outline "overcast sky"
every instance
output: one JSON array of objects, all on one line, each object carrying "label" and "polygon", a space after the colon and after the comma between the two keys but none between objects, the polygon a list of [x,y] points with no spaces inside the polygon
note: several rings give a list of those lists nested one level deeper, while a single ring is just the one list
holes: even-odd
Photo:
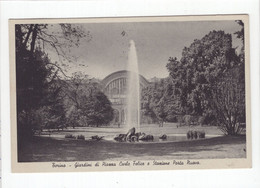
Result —
[{"label": "overcast sky", "polygon": [[109,74],[116,71],[126,69],[127,65],[129,42],[132,38],[136,45],[139,67],[140,74],[149,79],[155,76],[161,78],[169,76],[166,67],[169,57],[174,57],[181,58],[181,53],[184,47],[189,47],[192,42],[196,39],[200,39],[211,31],[214,30],[223,30],[227,33],[232,34],[233,42],[233,47],[241,46],[241,42],[233,33],[241,29],[239,25],[234,21],[201,21],[199,22],[174,22],[140,23],[92,23],[82,24],[85,30],[90,32],[91,37],[82,41],[80,47],[73,49],[71,53],[76,56],[79,57],[77,61],[70,64],[70,68],[68,70],[68,75],[73,72],[80,71],[93,77],[102,79]]}]

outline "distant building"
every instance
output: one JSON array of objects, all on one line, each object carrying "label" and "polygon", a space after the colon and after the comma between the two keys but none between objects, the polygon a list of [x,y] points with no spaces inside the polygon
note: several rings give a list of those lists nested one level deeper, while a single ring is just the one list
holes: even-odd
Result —
[{"label": "distant building", "polygon": [[[102,80],[103,91],[111,102],[114,110],[114,118],[113,123],[116,124],[125,124],[126,120],[126,115],[127,87],[127,79],[128,71],[124,70],[120,71],[118,71],[111,74],[106,77]],[[149,83],[141,74],[140,77],[140,88],[146,87]]]}]

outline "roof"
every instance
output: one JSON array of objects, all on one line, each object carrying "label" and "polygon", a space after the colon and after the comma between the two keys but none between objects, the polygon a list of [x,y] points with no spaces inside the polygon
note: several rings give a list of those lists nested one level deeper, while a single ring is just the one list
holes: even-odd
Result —
[{"label": "roof", "polygon": [[[126,77],[129,71],[125,70],[119,70],[121,71],[117,71],[112,73],[107,76],[102,80],[102,84],[105,86],[112,81],[119,78]],[[143,76],[139,74],[140,78],[140,82],[144,85],[148,85],[149,83]]]}]

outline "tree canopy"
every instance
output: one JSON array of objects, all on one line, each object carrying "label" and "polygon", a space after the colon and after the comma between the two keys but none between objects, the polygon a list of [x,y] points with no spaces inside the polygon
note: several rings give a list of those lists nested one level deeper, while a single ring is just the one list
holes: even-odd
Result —
[{"label": "tree canopy", "polygon": [[[60,63],[51,61],[46,52],[46,48],[53,49],[60,58],[61,62],[66,61],[71,62],[73,57],[68,53],[72,47],[79,47],[81,38],[90,38],[89,32],[86,33],[80,26],[71,24],[61,24],[54,25],[46,24],[23,24],[15,25],[16,53],[16,80],[17,102],[17,112],[18,140],[30,138],[35,130],[46,128],[62,128],[71,122],[84,125],[84,117],[87,117],[87,124],[95,123],[95,125],[106,124],[111,121],[113,117],[111,104],[106,97],[98,88],[98,84],[90,81],[86,77],[82,79],[82,75],[76,74],[71,77],[66,76],[63,68]],[[98,119],[92,112],[88,112],[88,110],[96,110],[100,113],[104,115]],[[69,104],[76,109],[68,108]],[[66,77],[61,77],[59,73],[62,73]],[[87,109],[84,105],[88,105]],[[74,114],[69,116],[67,114]]]},{"label": "tree canopy", "polygon": [[199,40],[196,39],[190,46],[183,48],[182,57],[179,61],[177,58],[170,57],[167,65],[173,85],[173,91],[180,101],[181,113],[185,114],[196,115],[212,118],[217,122],[222,131],[226,134],[239,134],[241,131],[240,123],[245,121],[245,78],[244,45],[244,36],[243,21],[237,21],[242,27],[241,31],[234,33],[242,40],[243,45],[239,54],[237,53],[235,48],[232,47],[232,39],[231,34],[227,34],[223,31],[212,31],[201,39]]},{"label": "tree canopy", "polygon": [[64,89],[64,92],[66,96],[64,100],[67,111],[67,119],[69,123],[73,126],[88,126],[93,125],[97,126],[102,125],[107,125],[113,118],[113,111],[111,103],[108,99],[106,95],[101,91],[101,85],[97,80],[88,78],[88,76],[81,73],[75,73],[71,79],[64,81],[63,85]]},{"label": "tree canopy", "polygon": [[173,86],[171,80],[168,78],[164,79],[161,79],[160,81],[152,83],[147,87],[143,89],[142,94],[142,103],[144,114],[144,115],[152,117],[156,121],[158,121],[162,123],[165,121],[174,121],[176,120],[176,116],[179,115],[180,110],[180,106],[179,101],[176,97],[173,92]]},{"label": "tree canopy", "polygon": [[188,47],[183,48],[182,57],[179,61],[175,58],[170,57],[167,66],[168,71],[169,69],[170,76],[174,84],[174,91],[176,95],[180,96],[180,100],[183,113],[188,114],[194,114],[201,115],[206,112],[209,107],[209,101],[212,97],[211,89],[212,85],[216,82],[216,78],[221,77],[226,71],[235,66],[239,65],[239,59],[235,52],[235,49],[232,48],[232,38],[230,34],[225,34],[224,31],[212,31],[200,40],[196,40]]}]

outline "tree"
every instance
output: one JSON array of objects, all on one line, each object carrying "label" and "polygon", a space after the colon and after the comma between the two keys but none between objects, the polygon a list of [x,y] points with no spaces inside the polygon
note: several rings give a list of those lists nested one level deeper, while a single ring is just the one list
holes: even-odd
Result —
[{"label": "tree", "polygon": [[51,73],[51,69],[45,67],[47,62],[50,60],[47,57],[43,52],[36,50],[34,54],[29,53],[26,49],[19,47],[21,46],[16,46],[16,86],[17,106],[18,128],[17,126],[18,132],[18,138],[20,139],[25,138],[29,138],[32,133],[35,126],[34,122],[34,113],[43,103],[43,99],[46,95],[48,91],[48,85],[47,78],[49,78]]},{"label": "tree", "polygon": [[[241,50],[239,54],[239,57],[241,66],[244,66],[245,64],[245,59],[244,44],[244,24],[242,20],[237,20],[236,22],[241,26],[241,30],[234,33],[236,36],[237,34],[237,38],[241,39],[242,45]],[[244,82],[244,78],[243,76],[241,82]],[[244,69],[242,69],[240,70],[243,71],[244,74]]]},{"label": "tree", "polygon": [[241,76],[241,71],[239,67],[232,69],[227,72],[224,77],[220,78],[213,87],[213,97],[212,108],[215,109],[216,114],[220,129],[227,135],[235,135],[240,134],[243,129],[243,126],[241,126],[241,123],[245,122],[245,85],[241,83],[239,79]]},{"label": "tree", "polygon": [[210,110],[210,100],[212,96],[211,88],[212,84],[216,82],[216,78],[221,77],[226,71],[239,64],[239,59],[235,52],[235,49],[232,48],[232,38],[230,34],[226,34],[222,31],[212,31],[200,40],[196,40],[191,44],[189,48],[185,47],[182,53],[182,57],[179,62],[176,58],[170,57],[167,65],[174,87],[175,95],[179,96],[182,112],[185,114],[198,115],[202,115],[206,113]]},{"label": "tree", "polygon": [[16,36],[20,46],[26,49],[32,53],[35,51],[37,45],[43,49],[49,48],[53,50],[60,56],[64,58],[71,58],[65,53],[69,53],[65,49],[73,47],[78,47],[81,39],[86,37],[91,38],[89,31],[86,36],[86,33],[82,27],[76,24],[67,24],[61,23],[56,25],[48,24],[18,24],[14,27],[16,27]]},{"label": "tree", "polygon": [[77,73],[73,73],[72,77],[68,79],[63,82],[63,91],[70,101],[69,105],[71,106],[71,105],[75,106],[76,109],[80,109],[81,107],[81,99],[84,95],[88,95],[89,91],[91,87],[94,87],[93,82],[92,84],[89,78],[88,80],[88,75],[84,75],[84,74],[80,72],[75,72]]},{"label": "tree", "polygon": [[234,67],[226,72],[223,77],[219,78],[212,88],[213,88],[213,97],[212,108],[215,109],[215,115],[217,116],[217,120],[220,126],[220,128],[225,134],[230,135],[235,135],[240,134],[244,127],[245,126],[241,126],[241,123],[245,123],[246,119],[245,102],[245,70],[244,47],[244,23],[240,20],[236,21],[241,27],[240,31],[235,32],[238,38],[242,40],[242,46],[241,51],[239,55],[239,59],[236,67]]},{"label": "tree", "polygon": [[106,96],[101,90],[101,86],[96,79],[89,79],[87,75],[78,72],[73,74],[72,78],[68,79],[69,80],[64,81],[64,92],[66,97],[65,101],[65,105],[67,110],[67,120],[73,127],[78,126],[86,126],[93,125],[97,126],[102,125],[107,125],[113,118],[113,110],[110,102]]},{"label": "tree", "polygon": [[241,30],[234,33],[235,34],[237,35],[237,38],[241,39],[244,46],[244,24],[242,20],[236,20],[237,23],[241,26]]},{"label": "tree", "polygon": [[83,99],[83,107],[82,111],[86,116],[86,120],[89,126],[90,125],[96,125],[97,127],[100,125],[106,125],[111,121],[113,120],[113,109],[111,105],[111,103],[104,93],[100,91],[92,90],[92,91],[88,97],[87,95],[84,101]]},{"label": "tree", "polygon": [[142,102],[143,106],[142,110],[143,110],[145,115],[152,117],[152,118],[160,123],[160,126],[163,126],[163,122],[168,121],[172,121],[176,120],[176,116],[180,113],[180,108],[178,100],[174,95],[173,88],[171,81],[169,78],[164,78],[166,79],[162,79],[158,82],[155,82],[151,84],[147,87],[143,89],[142,94]]},{"label": "tree", "polygon": [[[58,73],[60,72],[64,73],[61,67],[56,63],[51,62],[48,56],[44,51],[45,47],[48,45],[57,51],[58,56],[63,56],[64,58],[66,54],[64,50],[65,41],[70,45],[79,45],[79,39],[84,36],[83,33],[78,30],[73,28],[71,24],[60,24],[63,38],[59,41],[58,36],[59,35],[48,33],[48,27],[51,25],[45,24],[15,24],[16,52],[16,80],[17,102],[17,115],[18,119],[17,121],[18,139],[21,140],[26,139],[31,137],[35,128],[42,127],[43,119],[52,120],[59,120],[59,122],[63,119],[64,115],[63,105],[61,101],[62,98],[60,86],[56,85],[59,78]],[[43,113],[45,118],[40,118],[38,113]],[[76,41],[72,39],[76,37]],[[58,125],[57,121],[54,123]]]}]

